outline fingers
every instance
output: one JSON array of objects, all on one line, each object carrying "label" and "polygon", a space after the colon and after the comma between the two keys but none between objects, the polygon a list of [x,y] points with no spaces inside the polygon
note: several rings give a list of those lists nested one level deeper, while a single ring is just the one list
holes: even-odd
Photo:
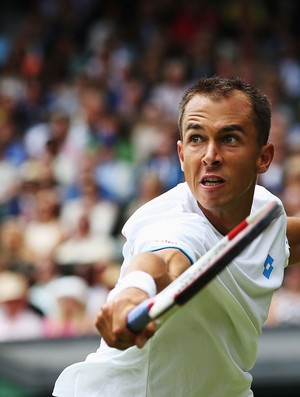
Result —
[{"label": "fingers", "polygon": [[144,330],[137,334],[130,332],[127,326],[127,314],[136,304],[145,299],[144,292],[139,296],[135,293],[133,299],[131,295],[128,291],[125,293],[121,293],[111,301],[104,304],[101,308],[96,319],[95,325],[101,336],[109,346],[122,350],[124,350],[134,345],[140,348],[142,348],[150,337],[152,337],[156,329],[156,324],[153,322],[147,325]]},{"label": "fingers", "polygon": [[103,305],[98,314],[95,325],[100,334],[109,346],[122,350],[126,349],[134,344],[134,338],[128,330],[124,329],[124,326],[116,324],[114,326],[115,306],[117,306],[113,303]]},{"label": "fingers", "polygon": [[135,337],[134,342],[137,347],[142,348],[146,343],[154,334],[156,330],[157,329],[155,320],[147,325],[143,331],[137,334],[135,334]]}]

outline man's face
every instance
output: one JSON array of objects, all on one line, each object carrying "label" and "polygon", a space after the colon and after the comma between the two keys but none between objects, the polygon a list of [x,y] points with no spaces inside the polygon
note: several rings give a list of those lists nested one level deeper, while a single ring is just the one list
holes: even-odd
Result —
[{"label": "man's face", "polygon": [[237,218],[246,216],[251,207],[254,189],[256,182],[257,174],[265,172],[273,158],[273,145],[269,144],[261,148],[258,144],[257,133],[253,119],[251,106],[244,95],[238,92],[231,97],[214,102],[205,96],[195,96],[187,105],[182,122],[183,140],[178,142],[178,152],[181,164],[187,182],[200,207],[205,213],[220,214],[227,212],[236,213]]}]

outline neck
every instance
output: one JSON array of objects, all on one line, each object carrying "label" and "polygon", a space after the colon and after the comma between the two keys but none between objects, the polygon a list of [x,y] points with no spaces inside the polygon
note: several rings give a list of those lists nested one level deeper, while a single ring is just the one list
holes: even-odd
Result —
[{"label": "neck", "polygon": [[243,203],[243,205],[240,203],[236,206],[208,209],[202,208],[199,204],[199,206],[206,217],[209,221],[222,235],[226,235],[228,233],[248,216],[250,213],[252,205],[252,200],[248,203]]}]

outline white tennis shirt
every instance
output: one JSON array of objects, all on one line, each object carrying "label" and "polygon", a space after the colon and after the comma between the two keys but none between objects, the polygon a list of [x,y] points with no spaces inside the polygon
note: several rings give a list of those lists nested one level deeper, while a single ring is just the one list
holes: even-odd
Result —
[{"label": "white tennis shirt", "polygon": [[[90,354],[84,362],[74,364],[64,370],[56,382],[53,396],[64,397],[248,397],[253,396],[251,389],[252,378],[248,371],[253,367],[256,357],[258,338],[267,315],[273,291],[280,287],[283,277],[284,268],[287,264],[289,252],[286,236],[286,215],[282,208],[282,215],[266,230],[216,278],[190,301],[172,315],[164,319],[160,328],[141,350],[135,347],[122,351],[108,347],[103,340],[97,352]],[[123,232],[127,240],[123,248],[124,260],[121,276],[125,267],[130,263],[133,256],[142,251],[150,251],[171,247],[175,247],[183,251],[194,262],[213,246],[223,237],[208,221],[199,208],[186,183],[182,183],[173,189],[148,203],[139,209],[124,226]],[[281,201],[261,186],[256,186],[252,212],[271,200]]]}]

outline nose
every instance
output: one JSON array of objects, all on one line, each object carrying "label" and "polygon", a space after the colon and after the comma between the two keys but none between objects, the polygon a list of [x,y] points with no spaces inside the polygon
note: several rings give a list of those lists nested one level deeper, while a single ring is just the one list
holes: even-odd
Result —
[{"label": "nose", "polygon": [[205,153],[202,159],[203,164],[207,166],[217,165],[221,164],[222,160],[222,159],[218,145],[214,142],[209,142],[207,145]]}]

